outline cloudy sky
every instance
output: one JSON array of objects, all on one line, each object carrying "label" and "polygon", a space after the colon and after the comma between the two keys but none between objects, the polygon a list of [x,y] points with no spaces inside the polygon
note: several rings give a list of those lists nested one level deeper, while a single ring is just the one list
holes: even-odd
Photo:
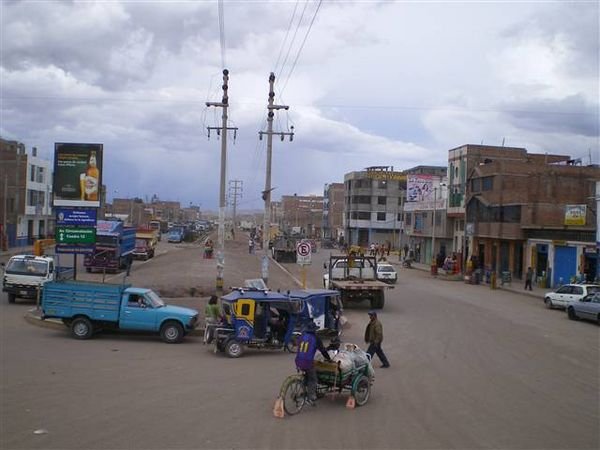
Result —
[{"label": "cloudy sky", "polygon": [[104,143],[104,178],[109,198],[158,195],[162,199],[198,204],[205,210],[219,207],[220,156],[221,143],[213,131],[208,139],[206,127],[221,125],[221,109],[205,107],[205,101],[221,101],[222,68],[229,69],[229,127],[238,127],[236,142],[229,134],[227,178],[244,182],[240,209],[262,208],[260,197],[265,184],[266,140],[258,140],[258,131],[266,129],[269,72],[276,73],[275,103],[289,105],[289,111],[277,111],[273,129],[287,132],[294,126],[294,141],[274,139],[272,180],[274,200],[285,194],[321,194],[325,183],[342,181],[345,173],[375,165],[387,165],[399,170],[422,164],[447,165],[447,150],[466,143],[526,147],[530,152],[567,154],[600,164],[599,129],[599,2],[509,1],[488,2],[354,1],[222,1],[220,10],[218,1],[1,1],[0,136],[38,147],[40,155],[53,159],[54,142]]}]

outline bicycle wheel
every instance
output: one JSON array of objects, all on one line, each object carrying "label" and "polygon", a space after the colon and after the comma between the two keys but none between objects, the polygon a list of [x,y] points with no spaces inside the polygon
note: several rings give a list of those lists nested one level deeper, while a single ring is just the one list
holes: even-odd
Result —
[{"label": "bicycle wheel", "polygon": [[301,411],[306,401],[306,390],[302,379],[298,378],[291,380],[286,386],[282,396],[283,398],[283,404],[285,412],[290,415],[295,415]]},{"label": "bicycle wheel", "polygon": [[357,406],[363,406],[369,400],[371,387],[369,378],[364,375],[360,375],[353,384],[352,391],[352,395],[354,396]]}]

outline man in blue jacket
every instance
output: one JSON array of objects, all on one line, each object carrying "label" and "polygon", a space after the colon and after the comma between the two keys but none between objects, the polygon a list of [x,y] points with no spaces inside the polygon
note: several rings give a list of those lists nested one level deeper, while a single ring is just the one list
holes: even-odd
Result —
[{"label": "man in blue jacket", "polygon": [[324,357],[327,362],[331,360],[321,340],[316,334],[317,328],[312,319],[304,325],[301,336],[298,341],[298,345],[297,354],[295,359],[296,367],[305,372],[307,384],[308,398],[308,403],[314,405],[317,398],[316,394],[317,380],[316,370],[314,366],[314,357],[318,349]]}]

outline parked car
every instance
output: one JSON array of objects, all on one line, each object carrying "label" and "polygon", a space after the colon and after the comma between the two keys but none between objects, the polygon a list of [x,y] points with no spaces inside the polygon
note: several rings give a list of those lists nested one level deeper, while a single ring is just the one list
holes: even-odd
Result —
[{"label": "parked car", "polygon": [[378,263],[377,268],[377,279],[381,281],[396,284],[398,275],[393,265],[386,263]]},{"label": "parked car", "polygon": [[567,313],[570,320],[586,319],[594,321],[600,326],[600,291],[595,292],[595,293],[588,295],[577,301],[571,302],[567,307]]},{"label": "parked car", "polygon": [[561,308],[566,308],[570,302],[577,302],[586,296],[600,291],[600,285],[588,284],[568,284],[562,286],[553,292],[546,293],[544,297],[544,301],[547,307],[551,309],[556,307]]}]

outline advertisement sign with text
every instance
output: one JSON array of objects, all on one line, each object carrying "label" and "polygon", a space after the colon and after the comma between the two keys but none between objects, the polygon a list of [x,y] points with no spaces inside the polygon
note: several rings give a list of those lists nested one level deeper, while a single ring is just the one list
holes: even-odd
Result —
[{"label": "advertisement sign with text", "polygon": [[79,209],[62,207],[60,208],[56,208],[56,225],[67,226],[78,226],[95,227],[97,220],[97,210],[94,208]]},{"label": "advertisement sign with text", "polygon": [[102,166],[103,144],[69,143],[55,143],[54,170],[54,181],[53,185],[54,199],[53,206],[100,207],[100,191],[102,184]]}]

